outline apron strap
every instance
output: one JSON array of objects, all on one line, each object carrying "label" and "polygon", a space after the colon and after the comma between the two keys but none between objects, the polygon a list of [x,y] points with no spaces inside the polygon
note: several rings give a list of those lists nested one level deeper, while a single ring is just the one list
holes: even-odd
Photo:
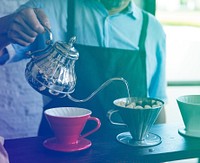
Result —
[{"label": "apron strap", "polygon": [[[139,43],[139,50],[140,54],[143,59],[142,60],[141,59],[142,63],[145,73],[145,77],[144,75],[145,87],[146,87],[145,90],[147,90],[147,75],[146,62],[146,52],[145,43],[147,34],[148,22],[149,18],[147,13],[144,11],[142,12],[143,16],[143,23],[140,36]],[[144,95],[146,98],[147,96],[147,91],[146,91]]]},{"label": "apron strap", "polygon": [[75,14],[75,4],[74,0],[68,0],[68,8],[67,13],[68,11],[67,15],[68,14],[67,18],[66,22],[67,20],[67,40],[68,40],[72,37],[74,36],[74,28],[75,18],[74,20]]},{"label": "apron strap", "polygon": [[140,36],[139,43],[139,47],[141,50],[146,51],[145,48],[145,42],[147,34],[148,23],[149,17],[148,18],[148,13],[147,13],[144,11],[142,12],[143,16],[143,23]]}]

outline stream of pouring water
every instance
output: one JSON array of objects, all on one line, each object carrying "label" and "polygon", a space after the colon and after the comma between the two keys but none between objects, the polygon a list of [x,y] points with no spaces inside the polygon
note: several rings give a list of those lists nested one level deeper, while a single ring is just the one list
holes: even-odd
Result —
[{"label": "stream of pouring water", "polygon": [[75,102],[86,102],[96,95],[98,92],[102,90],[107,86],[114,81],[121,81],[125,84],[127,91],[128,99],[127,97],[126,105],[127,105],[131,102],[130,99],[130,93],[128,85],[128,82],[123,78],[116,78],[118,77],[109,79],[102,84],[98,89],[94,91],[91,95],[84,99],[77,99],[73,97],[69,94],[67,95],[69,99]]}]

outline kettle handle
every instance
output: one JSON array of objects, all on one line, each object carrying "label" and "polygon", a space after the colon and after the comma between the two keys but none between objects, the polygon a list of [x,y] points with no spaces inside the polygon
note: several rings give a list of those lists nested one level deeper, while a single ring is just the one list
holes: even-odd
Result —
[{"label": "kettle handle", "polygon": [[49,34],[49,38],[50,39],[46,40],[46,44],[48,45],[52,44],[53,40],[53,35],[51,31],[48,27],[44,26],[46,27],[44,27],[48,34]]},{"label": "kettle handle", "polygon": [[53,35],[51,31],[48,27],[44,26],[45,30],[48,34],[49,35],[49,39],[47,40],[46,41],[46,45],[50,45],[48,47],[43,49],[39,50],[33,52],[29,51],[25,54],[30,57],[31,57],[36,53],[44,51],[49,48],[49,47],[53,42]]}]

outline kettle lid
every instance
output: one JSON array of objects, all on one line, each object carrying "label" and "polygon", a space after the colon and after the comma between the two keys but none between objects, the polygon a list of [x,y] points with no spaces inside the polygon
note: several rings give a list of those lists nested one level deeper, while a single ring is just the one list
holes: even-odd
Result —
[{"label": "kettle lid", "polygon": [[79,56],[79,52],[75,49],[73,45],[76,40],[76,37],[75,36],[71,38],[68,43],[60,41],[56,42],[55,45],[55,49],[61,53],[61,54],[65,54],[67,58],[68,58],[72,59],[77,60]]}]

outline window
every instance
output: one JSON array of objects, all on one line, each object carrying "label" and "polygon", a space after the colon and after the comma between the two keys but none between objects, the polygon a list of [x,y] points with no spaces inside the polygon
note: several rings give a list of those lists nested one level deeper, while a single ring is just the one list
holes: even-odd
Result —
[{"label": "window", "polygon": [[167,90],[168,96],[168,104],[166,105],[167,121],[169,123],[183,123],[182,120],[181,115],[176,102],[176,98],[179,96],[189,94],[200,94],[200,15],[200,0],[157,0],[156,5],[156,16],[163,25],[166,33],[167,39],[167,76],[168,86]]},{"label": "window", "polygon": [[157,0],[157,8],[156,15],[163,25],[167,35],[167,77],[169,84],[182,85],[200,85],[200,26],[200,0]]}]

